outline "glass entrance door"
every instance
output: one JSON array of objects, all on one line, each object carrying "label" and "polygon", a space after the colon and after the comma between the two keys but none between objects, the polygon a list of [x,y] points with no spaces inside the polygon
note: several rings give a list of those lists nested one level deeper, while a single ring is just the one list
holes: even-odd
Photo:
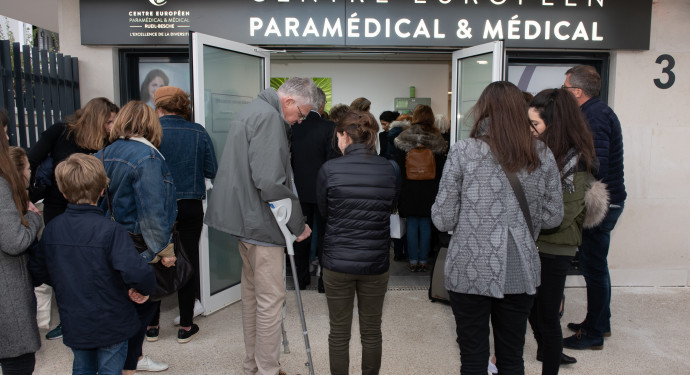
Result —
[{"label": "glass entrance door", "polygon": [[[205,127],[211,138],[220,165],[231,119],[241,108],[252,100],[263,90],[268,87],[270,74],[269,70],[270,62],[269,54],[253,46],[238,43],[191,31],[191,69],[193,81],[194,121]],[[237,239],[231,235],[209,228],[204,224],[200,245],[200,263],[201,301],[207,315],[241,299],[240,290],[242,261],[237,248]],[[213,188],[207,194],[213,196]]]},{"label": "glass entrance door", "polygon": [[503,41],[496,41],[453,52],[452,75],[451,114],[451,144],[468,137],[472,126],[472,119],[467,116],[469,109],[475,104],[485,87],[492,82],[503,79],[504,73],[504,54]]}]

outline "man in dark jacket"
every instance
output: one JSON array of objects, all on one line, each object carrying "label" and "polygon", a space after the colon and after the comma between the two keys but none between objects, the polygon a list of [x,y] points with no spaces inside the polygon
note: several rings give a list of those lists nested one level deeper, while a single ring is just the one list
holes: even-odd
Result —
[{"label": "man in dark jacket", "polygon": [[152,267],[138,254],[133,242],[124,227],[105,216],[103,211],[95,205],[107,184],[107,176],[102,164],[95,156],[75,153],[56,167],[55,174],[58,186],[69,202],[66,211],[50,222],[46,227],[39,245],[32,255],[30,266],[34,284],[45,283],[54,286],[63,328],[63,342],[74,351],[73,372],[78,373],[120,373],[125,363],[128,339],[136,334],[141,324],[132,301],[143,304],[156,289],[156,281]]},{"label": "man in dark jacket", "polygon": [[[300,123],[293,125],[291,139],[291,162],[294,174],[295,184],[303,214],[306,218],[306,222],[310,224],[316,219],[316,226],[315,231],[321,238],[324,226],[323,219],[316,208],[316,178],[319,170],[326,161],[339,155],[334,146],[334,135],[335,123],[321,117],[326,101],[325,93],[321,89],[317,89],[318,93],[316,109],[311,110],[304,120]],[[294,245],[295,257],[299,287],[303,290],[310,283],[309,260],[312,241],[322,242],[313,236]],[[321,255],[317,244],[317,256]]]},{"label": "man in dark jacket", "polygon": [[601,77],[593,66],[578,65],[568,70],[563,88],[569,90],[575,97],[588,122],[594,138],[594,145],[599,164],[599,169],[595,177],[607,184],[607,189],[610,195],[610,204],[608,212],[602,223],[598,227],[583,230],[582,244],[579,249],[580,268],[587,284],[587,315],[582,323],[569,323],[568,328],[578,333],[564,340],[564,346],[573,349],[603,349],[604,338],[611,335],[610,318],[611,284],[607,260],[610,242],[610,233],[615,226],[623,210],[626,197],[624,181],[623,148],[621,125],[616,115],[610,107],[601,101],[598,97],[601,86]]},{"label": "man in dark jacket", "polygon": [[280,371],[281,309],[285,296],[285,288],[282,274],[283,269],[285,240],[268,204],[288,197],[292,203],[292,213],[286,225],[298,243],[310,236],[312,230],[305,223],[301,208],[293,189],[287,132],[288,127],[304,120],[314,106],[317,88],[311,78],[292,77],[276,91],[270,88],[263,91],[234,117],[230,124],[226,142],[215,181],[213,192],[209,199],[205,222],[211,227],[239,238],[238,248],[243,261],[241,291],[244,335],[246,355],[244,362],[244,373],[274,375]]}]

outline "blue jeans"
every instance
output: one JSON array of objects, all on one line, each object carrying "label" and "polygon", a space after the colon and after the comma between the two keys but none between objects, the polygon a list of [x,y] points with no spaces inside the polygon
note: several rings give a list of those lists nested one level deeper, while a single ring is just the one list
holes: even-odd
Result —
[{"label": "blue jeans", "polygon": [[88,350],[84,350],[72,349],[74,356],[72,375],[121,375],[127,354],[128,342],[126,340],[119,343],[109,346]]},{"label": "blue jeans", "polygon": [[583,230],[583,236],[582,243],[579,249],[580,269],[586,281],[587,293],[587,313],[583,327],[588,336],[599,338],[603,338],[603,334],[611,331],[610,320],[611,283],[607,260],[610,242],[610,233],[614,228],[625,206],[621,205],[611,205],[605,218],[601,224],[595,228]]},{"label": "blue jeans", "polygon": [[423,217],[409,216],[406,218],[407,226],[407,240],[409,259],[410,264],[426,264],[431,244],[431,221],[430,217]]}]

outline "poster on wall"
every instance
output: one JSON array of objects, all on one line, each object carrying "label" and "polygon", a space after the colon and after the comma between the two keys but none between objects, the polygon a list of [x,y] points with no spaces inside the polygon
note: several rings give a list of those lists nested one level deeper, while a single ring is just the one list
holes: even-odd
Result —
[{"label": "poster on wall", "polygon": [[[323,111],[329,112],[332,105],[332,78],[312,78],[317,86],[323,90],[326,96],[326,103]],[[270,80],[270,85],[273,89],[277,90],[283,83],[289,79],[289,77],[272,77]]]},{"label": "poster on wall", "polygon": [[143,62],[139,61],[139,75],[140,99],[148,104],[151,108],[155,108],[154,97],[155,90],[163,86],[174,86],[180,88],[186,93],[190,93],[189,67],[189,63],[153,62]]}]

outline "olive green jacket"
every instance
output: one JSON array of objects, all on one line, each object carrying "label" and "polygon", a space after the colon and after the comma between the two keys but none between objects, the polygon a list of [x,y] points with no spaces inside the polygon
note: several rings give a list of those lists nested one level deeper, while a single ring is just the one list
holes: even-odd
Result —
[{"label": "olive green jacket", "polygon": [[565,191],[563,195],[564,213],[563,220],[559,226],[555,228],[542,230],[537,240],[537,245],[541,253],[566,256],[574,256],[578,247],[582,241],[582,226],[586,212],[584,199],[586,190],[589,188],[589,183],[591,176],[589,172],[583,171],[577,171],[574,176],[574,187],[573,191]]}]

